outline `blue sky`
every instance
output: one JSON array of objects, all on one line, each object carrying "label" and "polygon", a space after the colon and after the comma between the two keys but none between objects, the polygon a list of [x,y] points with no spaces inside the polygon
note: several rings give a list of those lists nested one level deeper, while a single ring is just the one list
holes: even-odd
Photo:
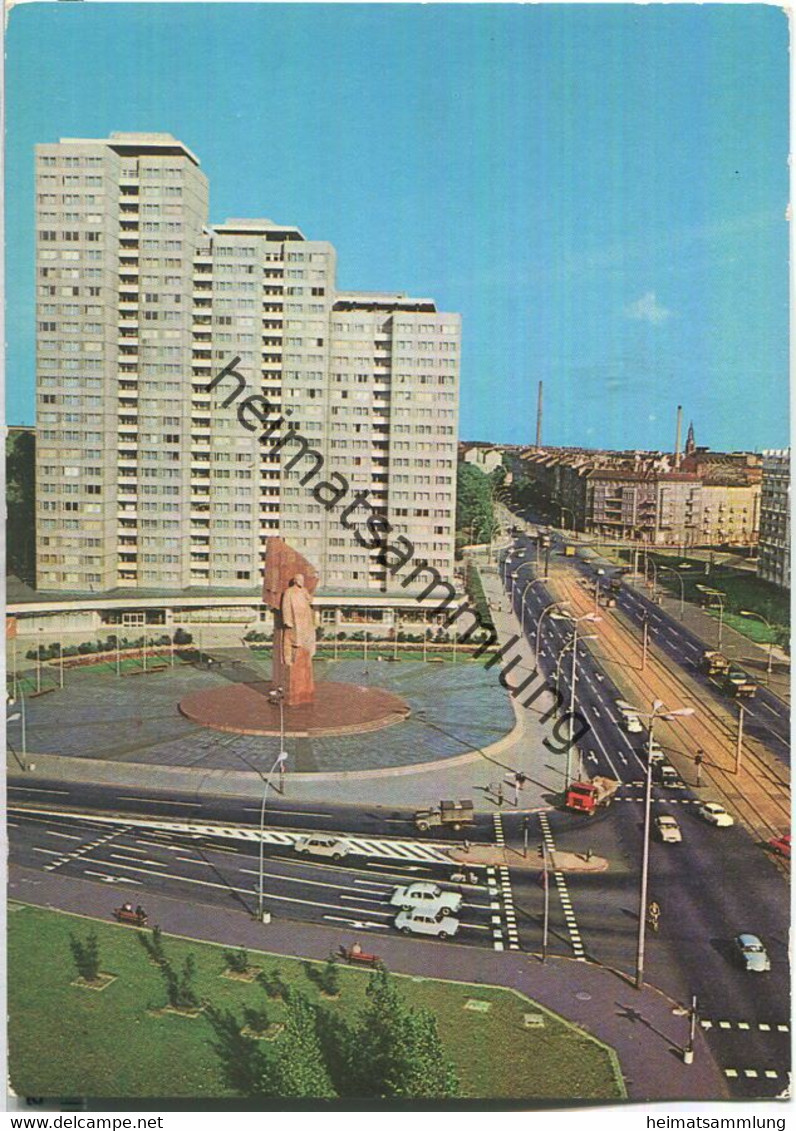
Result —
[{"label": "blue sky", "polygon": [[785,446],[788,441],[787,149],[788,45],[785,13],[762,5],[77,5],[36,3],[12,9],[7,44],[7,419],[32,422],[34,347],[32,150],[35,143],[65,136],[102,137],[114,130],[158,130],[174,133],[197,153],[210,180],[212,218],[269,216],[337,246],[339,287],[428,295],[463,317],[461,436],[510,442],[533,440],[537,381],[544,381],[546,443],[672,448],[677,402],[695,423],[698,442],[718,448]]}]

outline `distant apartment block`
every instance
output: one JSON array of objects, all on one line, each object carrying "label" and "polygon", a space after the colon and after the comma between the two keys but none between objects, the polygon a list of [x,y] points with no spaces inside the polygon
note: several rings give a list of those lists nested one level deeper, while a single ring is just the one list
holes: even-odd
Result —
[{"label": "distant apartment block", "polygon": [[511,458],[512,468],[519,481],[530,482],[563,525],[609,538],[640,541],[656,545],[703,546],[723,545],[750,546],[757,544],[760,520],[761,458],[751,453],[716,453],[692,447],[675,470],[675,458],[664,452],[620,452],[578,449],[531,449]]},{"label": "distant apartment block", "polygon": [[264,395],[323,457],[325,478],[334,470],[416,548],[414,562],[425,562],[447,580],[453,575],[460,341],[460,317],[438,311],[433,300],[337,291],[335,250],[328,242],[307,240],[298,227],[253,219],[208,223],[208,183],[196,156],[175,137],[159,134],[112,134],[108,139],[67,139],[37,147],[37,559],[39,588],[51,590],[256,590],[268,535],[279,534],[317,566],[326,590],[369,594],[410,593],[382,562],[313,497],[303,478],[309,467],[289,444],[272,454],[224,403],[229,387],[209,391],[210,381],[234,358],[251,391]]},{"label": "distant apartment block", "polygon": [[783,588],[790,589],[790,449],[763,451],[763,462],[758,569],[758,576]]}]

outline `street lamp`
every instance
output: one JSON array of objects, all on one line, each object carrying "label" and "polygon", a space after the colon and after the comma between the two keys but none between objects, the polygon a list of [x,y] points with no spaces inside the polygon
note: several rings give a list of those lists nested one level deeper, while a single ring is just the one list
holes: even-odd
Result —
[{"label": "street lamp", "polygon": [[656,595],[657,585],[657,566],[654,560],[645,552],[645,577],[649,566],[650,568],[651,566],[653,579],[652,584],[652,597],[654,601]]},{"label": "street lamp", "polygon": [[279,753],[265,780],[260,813],[259,875],[258,884],[258,919],[264,922],[263,889],[264,859],[264,820],[268,790],[274,773],[278,768],[282,773],[282,767],[287,757],[286,752],[281,748]]},{"label": "street lamp", "polygon": [[755,611],[745,610],[741,610],[739,615],[749,618],[755,618],[759,620],[767,626],[771,634],[768,644],[768,651],[767,674],[769,678],[773,668],[773,657],[774,629],[772,624],[761,614]]},{"label": "street lamp", "polygon": [[678,570],[673,567],[661,564],[659,564],[658,569],[672,573],[678,580],[680,587],[680,618],[683,619],[684,615],[684,605],[685,601],[684,588],[684,580]]},{"label": "street lamp", "polygon": [[571,671],[567,757],[565,779],[565,787],[569,787],[571,780],[570,772],[571,764],[571,753],[574,741],[575,704],[576,696],[578,627],[583,620],[593,623],[601,622],[602,618],[596,613],[590,612],[577,617],[565,616],[573,624],[572,649],[572,667]]},{"label": "street lamp", "polygon": [[546,582],[548,580],[545,576],[539,578],[531,579],[526,585],[521,596],[521,606],[522,610],[521,625],[521,632],[523,636],[525,627],[524,623],[525,619],[526,605],[526,596],[533,585]]},{"label": "street lamp", "polygon": [[724,605],[724,599],[727,593],[697,583],[696,588],[707,595],[717,598],[719,607],[718,638],[717,647],[720,651],[722,644]]},{"label": "street lamp", "polygon": [[557,608],[567,609],[569,603],[565,601],[554,601],[546,606],[541,611],[537,621],[535,656],[535,673],[539,669],[539,658],[541,643],[541,633],[544,616]]},{"label": "street lamp", "polygon": [[23,764],[24,769],[28,770],[27,759],[26,730],[26,710],[25,699],[21,683],[16,677],[14,683],[15,698],[10,701],[9,705],[14,705],[17,699],[19,699],[20,711],[13,714],[8,717],[8,721],[20,721],[21,727],[21,748]]},{"label": "street lamp", "polygon": [[512,610],[514,606],[515,588],[515,583],[520,573],[523,568],[534,568],[534,563],[530,562],[521,562],[513,573],[509,575],[512,582],[510,592],[510,603]]},{"label": "street lamp", "polygon": [[694,714],[694,709],[689,707],[668,710],[660,699],[652,703],[652,712],[633,711],[637,716],[648,720],[648,736],[644,807],[644,819],[639,904],[639,923],[637,945],[635,988],[641,989],[643,984],[646,932],[651,810],[652,766],[652,751],[655,719],[667,720],[676,717],[689,716]]}]

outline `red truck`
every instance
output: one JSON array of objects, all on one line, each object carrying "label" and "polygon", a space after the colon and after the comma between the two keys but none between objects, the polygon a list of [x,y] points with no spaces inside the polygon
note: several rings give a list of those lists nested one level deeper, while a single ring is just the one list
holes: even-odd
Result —
[{"label": "red truck", "polygon": [[599,808],[608,807],[611,803],[620,783],[616,780],[601,776],[597,776],[591,780],[573,782],[567,789],[565,801],[566,808],[593,816]]}]

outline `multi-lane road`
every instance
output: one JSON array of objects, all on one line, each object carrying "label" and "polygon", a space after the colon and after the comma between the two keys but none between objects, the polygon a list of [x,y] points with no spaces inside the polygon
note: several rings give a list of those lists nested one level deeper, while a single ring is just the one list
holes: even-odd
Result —
[{"label": "multi-lane road", "polygon": [[[591,728],[581,745],[584,772],[606,774],[622,783],[613,807],[589,820],[560,810],[551,796],[539,811],[525,816],[508,806],[479,815],[465,835],[437,830],[418,836],[408,809],[294,801],[287,795],[269,791],[263,849],[264,905],[278,917],[313,922],[374,937],[396,931],[390,900],[394,887],[413,880],[430,880],[463,893],[458,942],[469,947],[541,951],[544,900],[538,845],[583,855],[590,851],[610,862],[607,872],[561,871],[550,876],[550,954],[602,963],[633,975],[638,925],[638,882],[643,811],[644,735],[628,735],[620,726],[615,701],[620,694],[585,643],[578,648],[577,706]],[[662,907],[661,929],[647,940],[646,980],[682,1002],[698,996],[701,1022],[733,1093],[742,1097],[782,1094],[789,1069],[788,895],[786,874],[740,826],[718,830],[699,818],[699,800],[689,788],[666,790],[654,787],[653,812],[675,815],[684,836],[681,844],[652,843],[650,894]],[[108,889],[108,912],[125,896],[145,905],[148,892],[253,914],[259,898],[259,802],[200,792],[168,795],[147,789],[26,779],[21,775],[9,781],[10,864],[24,869],[89,880]],[[508,845],[510,866],[472,866],[465,882],[444,851],[465,837],[475,846]],[[748,975],[732,960],[732,938],[742,930],[761,935],[773,962],[770,974]],[[342,861],[299,856],[294,845],[308,831],[343,836],[352,849]],[[540,668],[550,679],[568,634],[567,622],[546,617],[539,659]],[[538,614],[551,599],[540,584],[527,593],[526,632],[533,645]],[[679,639],[654,606],[647,612],[662,619],[653,638],[664,651]],[[783,759],[787,750],[779,704],[768,727]],[[546,751],[544,757],[564,781],[564,759]],[[569,698],[570,663],[560,669],[560,693]],[[523,822],[529,821],[529,858],[522,857]],[[631,617],[635,595],[629,594],[621,607]],[[686,648],[677,663],[695,666]]]},{"label": "multi-lane road", "polygon": [[[651,844],[650,894],[663,908],[660,933],[648,936],[646,978],[682,1001],[696,993],[704,1026],[735,1092],[742,1095],[777,1095],[786,1086],[789,1061],[789,902],[787,878],[765,850],[742,827],[714,828],[699,816],[700,800],[688,786],[675,790],[653,787],[653,814],[668,813],[677,819],[683,835],[682,844]],[[613,861],[608,873],[573,872],[563,876],[554,923],[560,939],[569,938],[574,952],[629,972],[634,969],[638,920],[640,851],[642,840],[646,734],[630,735],[621,727],[615,702],[621,694],[585,644],[578,644],[577,707],[591,728],[580,747],[586,774],[603,774],[623,783],[613,808],[585,823],[553,809],[546,818],[555,847],[583,852],[584,846]],[[770,974],[749,975],[733,960],[732,939],[743,930],[762,936],[773,964]],[[549,680],[572,626],[548,615],[543,621],[539,665]],[[543,585],[514,586],[515,613],[522,618],[522,593],[526,593],[525,631],[534,645],[537,617],[553,598]],[[658,608],[649,608],[661,621],[653,639],[693,673],[697,665],[677,624],[671,632]],[[773,726],[760,727],[778,756],[785,758],[789,750],[781,729],[788,710],[777,700]],[[531,910],[539,903],[523,878],[513,877],[514,899],[521,925],[525,920],[526,899]],[[509,592],[512,573],[522,556],[532,561],[530,539],[519,538],[512,564],[500,568]],[[570,663],[560,665],[559,687],[565,703],[569,695]],[[623,588],[624,608],[640,603]]]}]

